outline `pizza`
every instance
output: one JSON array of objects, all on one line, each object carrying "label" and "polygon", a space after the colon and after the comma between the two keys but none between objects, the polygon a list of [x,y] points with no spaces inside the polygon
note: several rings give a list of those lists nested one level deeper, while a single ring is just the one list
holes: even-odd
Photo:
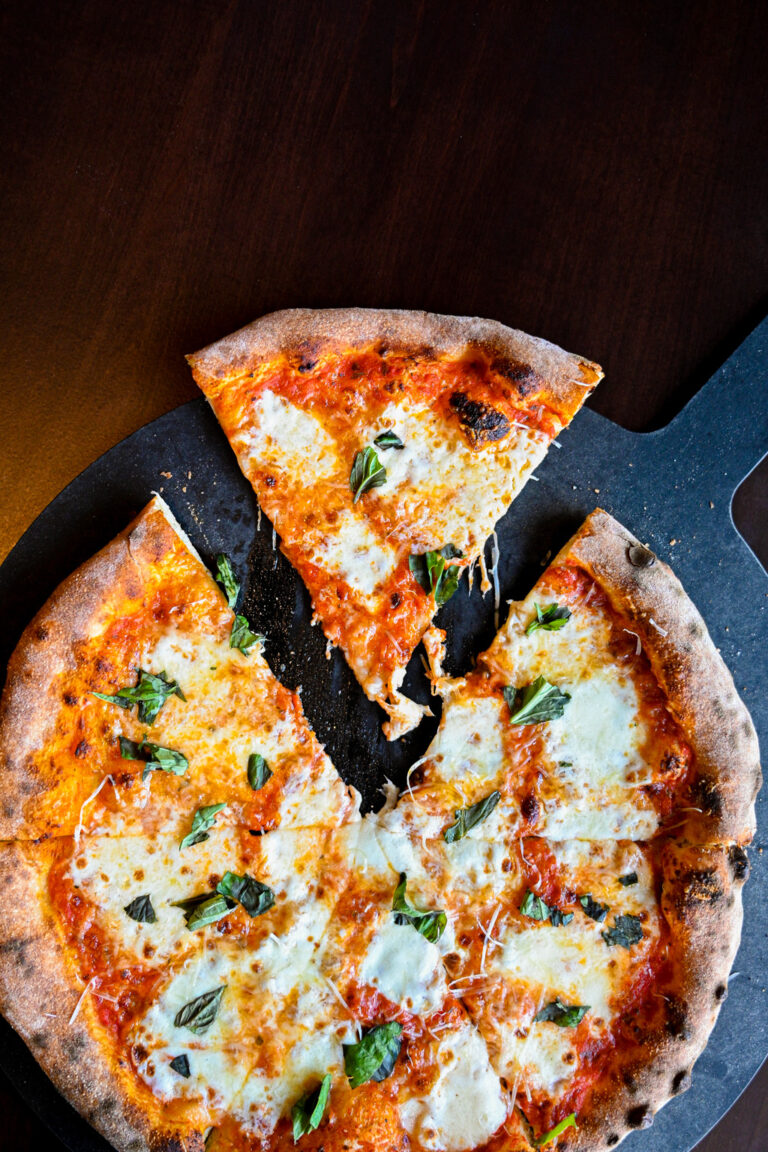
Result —
[{"label": "pizza", "polygon": [[[700,616],[671,570],[607,513],[596,509],[507,616],[490,647],[462,677],[442,673],[443,636],[430,623],[444,589],[474,560],[524,475],[581,402],[564,382],[580,368],[579,398],[594,384],[595,367],[485,322],[355,312],[278,314],[195,359],[195,368],[296,567],[306,580],[329,637],[342,646],[364,689],[390,712],[390,736],[414,718],[398,692],[402,670],[378,632],[408,618],[406,653],[423,640],[442,717],[432,742],[378,812],[365,814],[314,735],[300,700],[269,668],[269,636],[257,635],[241,608],[241,574],[224,555],[202,558],[158,495],[118,537],[65,581],[26,629],[10,662],[0,709],[0,1008],[61,1092],[121,1152],[536,1152],[607,1152],[686,1087],[722,1004],[741,931],[741,898],[760,776],[755,730]],[[421,444],[436,487],[408,485],[377,512],[386,484],[371,485],[356,505],[350,483],[355,457],[387,432],[381,456]],[[399,499],[409,518],[366,603],[335,566],[341,553],[370,567]],[[512,423],[512,381],[535,383],[515,390],[524,440],[479,435]],[[456,445],[473,427],[489,490]],[[327,518],[320,504],[338,490],[338,516]],[[448,444],[460,475],[442,460]],[[323,522],[313,537],[312,508]]]},{"label": "pizza", "polygon": [[[316,615],[330,643],[340,647],[365,693],[388,713],[384,734],[395,740],[418,724],[427,709],[400,693],[406,666],[440,606],[454,593],[463,569],[482,563],[485,589],[490,587],[484,552],[494,526],[602,376],[600,367],[545,342],[491,321],[411,312],[354,310],[292,310],[269,315],[189,358],[194,377],[212,406],[263,509],[281,538],[281,548],[307,585]],[[434,628],[425,649],[432,652],[440,638]],[[498,609],[498,582],[492,569]]]}]

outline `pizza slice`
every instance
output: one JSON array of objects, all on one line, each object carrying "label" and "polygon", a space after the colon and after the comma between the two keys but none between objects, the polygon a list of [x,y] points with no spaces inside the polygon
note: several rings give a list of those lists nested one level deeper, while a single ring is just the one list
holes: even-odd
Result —
[{"label": "pizza slice", "polygon": [[527,838],[512,843],[467,837],[451,843],[414,841],[413,878],[426,905],[439,898],[449,923],[443,948],[450,984],[484,1039],[492,1068],[509,1090],[509,1107],[521,1114],[534,1143],[562,1126],[564,1147],[578,1149],[613,1147],[631,1130],[648,1126],[659,1107],[689,1085],[691,1068],[705,1044],[727,992],[727,979],[738,945],[741,927],[741,888],[748,872],[745,852],[737,846],[698,846],[661,838],[652,843],[563,841]]},{"label": "pizza slice", "polygon": [[700,616],[671,570],[606,513],[596,510],[554,560],[524,601],[511,604],[507,621],[467,678],[436,681],[444,702],[440,727],[424,758],[409,772],[408,795],[389,818],[392,827],[412,825],[429,838],[546,836],[552,839],[646,840],[660,833],[684,836],[696,843],[748,842],[754,830],[754,800],[761,780],[756,736],[748,714]]},{"label": "pizza slice", "polygon": [[98,832],[109,835],[160,834],[183,840],[199,837],[215,826],[234,824],[262,831],[273,827],[337,823],[357,816],[355,791],[344,785],[306,721],[298,694],[287,691],[274,677],[262,654],[262,640],[235,611],[237,580],[227,561],[219,558],[219,588],[160,497],[155,497],[131,526],[62,584],[26,630],[11,660],[0,712],[0,743],[3,758],[4,796],[0,819],[1,839]]},{"label": "pizza slice", "polygon": [[281,538],[281,548],[304,580],[328,640],[340,647],[365,693],[389,714],[384,733],[394,740],[416,725],[426,710],[400,693],[407,663],[438,609],[455,591],[462,569],[480,558],[495,525],[560,431],[566,427],[603,374],[599,367],[549,344],[490,321],[407,312],[352,310],[293,310],[270,315],[189,358],[194,377],[211,404],[258,499]]}]

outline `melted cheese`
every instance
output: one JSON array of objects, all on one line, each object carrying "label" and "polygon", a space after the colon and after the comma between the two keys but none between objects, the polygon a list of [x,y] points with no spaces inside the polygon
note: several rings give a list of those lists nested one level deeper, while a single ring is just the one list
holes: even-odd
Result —
[{"label": "melted cheese", "polygon": [[457,1152],[484,1144],[503,1123],[507,1114],[506,1101],[498,1078],[491,1068],[483,1041],[470,1025],[447,1032],[440,1038],[435,1055],[438,1071],[437,1078],[426,1095],[405,1100],[400,1107],[402,1123],[418,1147],[427,1150],[441,1150]]},{"label": "melted cheese", "polygon": [[332,475],[340,467],[334,442],[320,421],[313,414],[298,407],[270,390],[266,388],[251,404],[249,414],[252,422],[246,433],[241,432],[236,447],[260,466],[271,466],[289,474],[305,475],[308,460],[312,460],[312,476],[317,479]]},{"label": "melted cheese", "polygon": [[375,934],[367,950],[359,975],[361,982],[373,985],[389,1000],[419,1015],[429,1015],[440,1007],[447,993],[446,984],[439,950],[410,925],[398,925],[390,914]]},{"label": "melted cheese", "polygon": [[342,579],[370,605],[377,603],[372,598],[379,586],[393,574],[398,558],[391,545],[372,530],[363,512],[355,507],[338,513],[333,522],[305,531],[305,551],[308,560],[332,575]]},{"label": "melted cheese", "polygon": [[494,779],[503,768],[504,758],[502,719],[507,704],[495,697],[476,697],[457,691],[445,702],[440,727],[425,756],[439,778],[448,781],[460,781],[468,775],[484,779]]}]

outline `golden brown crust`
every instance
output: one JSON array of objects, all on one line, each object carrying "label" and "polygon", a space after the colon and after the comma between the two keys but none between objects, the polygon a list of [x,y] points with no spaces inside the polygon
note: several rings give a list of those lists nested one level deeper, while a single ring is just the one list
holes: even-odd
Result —
[{"label": "golden brown crust", "polygon": [[585,395],[603,376],[601,367],[541,339],[533,337],[495,321],[473,317],[447,316],[418,311],[352,308],[348,309],[290,309],[269,314],[187,358],[198,383],[207,392],[206,382],[222,380],[251,371],[280,354],[318,354],[324,351],[341,351],[378,345],[390,350],[458,355],[474,347],[484,352],[503,372],[510,371],[514,380],[527,371],[536,375],[542,393],[571,418],[584,401]]},{"label": "golden brown crust", "polygon": [[0,845],[0,1010],[23,1039],[51,1080],[75,1107],[120,1152],[203,1152],[203,1132],[186,1123],[183,1128],[170,1126],[163,1118],[162,1106],[150,1097],[145,1107],[130,1094],[106,1039],[100,1039],[100,1027],[86,995],[74,1020],[69,1023],[84,989],[61,940],[58,925],[52,912],[46,890],[50,845],[8,843]]},{"label": "golden brown crust", "polygon": [[[6,684],[0,704],[0,767],[3,785],[0,807],[0,840],[36,838],[43,834],[72,833],[84,794],[79,780],[60,781],[46,771],[46,763],[36,755],[49,743],[60,721],[60,679],[76,659],[79,646],[89,642],[117,604],[125,614],[142,599],[146,585],[146,569],[178,544],[177,534],[170,512],[157,496],[122,533],[62,583],[25,630],[9,662]],[[57,792],[56,814],[48,807],[43,827],[39,802],[45,801],[52,789]]]},{"label": "golden brown crust", "polygon": [[699,843],[750,842],[755,830],[754,802],[762,781],[757,738],[749,713],[737,694],[731,675],[708,634],[705,623],[671,569],[641,545],[629,531],[600,508],[591,514],[574,538],[566,546],[557,559],[574,562],[586,569],[605,591],[617,612],[630,619],[675,715],[693,749],[699,781],[695,805],[702,811],[689,813],[677,834]]},{"label": "golden brown crust", "polygon": [[658,1109],[689,1086],[692,1066],[706,1045],[727,992],[728,976],[739,945],[742,921],[741,889],[749,873],[746,853],[739,846],[697,846],[671,841],[662,848],[662,878],[660,908],[672,934],[664,977],[653,985],[649,1005],[624,1023],[633,1041],[593,1092],[579,1121],[579,1135],[567,1146],[581,1152],[607,1152],[634,1129],[649,1127]]}]

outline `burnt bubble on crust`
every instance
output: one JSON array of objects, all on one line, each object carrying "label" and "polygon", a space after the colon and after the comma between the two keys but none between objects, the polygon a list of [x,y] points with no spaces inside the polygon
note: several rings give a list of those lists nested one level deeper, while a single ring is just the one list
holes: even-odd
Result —
[{"label": "burnt bubble on crust", "polygon": [[460,424],[473,447],[479,447],[486,443],[500,441],[508,435],[511,427],[509,420],[503,413],[486,403],[471,399],[463,392],[457,391],[450,396],[450,406],[457,415]]}]

